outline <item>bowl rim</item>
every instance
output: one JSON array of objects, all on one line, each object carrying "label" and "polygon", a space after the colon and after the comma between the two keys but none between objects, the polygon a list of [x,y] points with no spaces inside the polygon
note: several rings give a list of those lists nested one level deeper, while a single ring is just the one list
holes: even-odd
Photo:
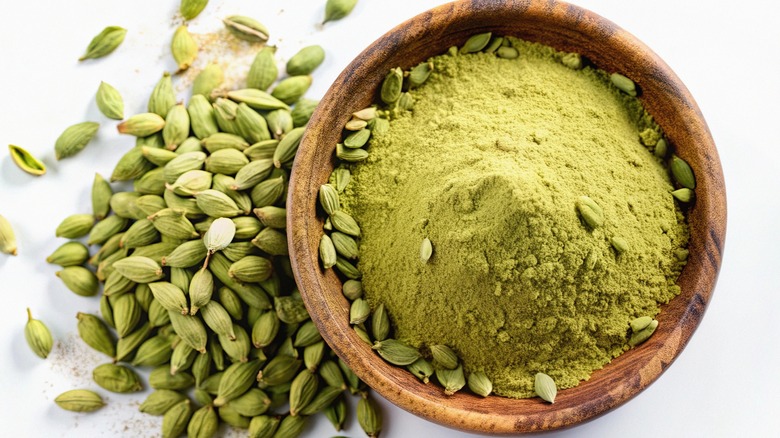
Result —
[{"label": "bowl rim", "polygon": [[[717,281],[725,241],[726,221],[725,185],[718,155],[708,127],[690,92],[666,63],[635,37],[610,21],[586,9],[557,0],[538,0],[474,1],[462,0],[438,6],[416,16],[393,28],[366,48],[346,67],[326,93],[312,117],[299,148],[290,179],[287,225],[291,264],[303,300],[324,339],[364,382],[394,404],[416,415],[443,425],[472,432],[496,434],[513,434],[569,427],[592,419],[621,405],[638,394],[659,377],[680,353],[701,321]],[[572,40],[552,46],[559,50],[578,51],[606,71],[618,71],[633,79],[646,95],[640,97],[649,113],[654,115],[672,144],[678,147],[677,154],[689,162],[697,178],[697,201],[688,216],[691,232],[689,261],[678,281],[682,294],[661,308],[659,329],[650,340],[618,357],[576,387],[559,392],[555,404],[549,405],[537,399],[512,399],[494,396],[483,399],[465,392],[447,398],[438,387],[424,385],[404,369],[387,364],[356,336],[347,321],[349,304],[340,292],[326,295],[325,290],[334,290],[341,284],[333,270],[323,272],[318,263],[317,243],[322,233],[322,219],[316,216],[317,188],[325,182],[324,177],[314,178],[319,167],[334,167],[334,135],[341,136],[341,129],[351,113],[365,106],[345,108],[351,102],[339,92],[343,86],[376,91],[384,74],[373,74],[370,86],[359,82],[361,78],[382,67],[383,58],[390,58],[406,44],[419,43],[419,38],[453,30],[453,23],[464,25],[475,16],[486,17],[492,14],[507,14],[519,20],[513,26],[550,21],[563,27],[544,29],[558,39],[560,33]],[[437,20],[445,20],[451,24],[442,28],[436,27]],[[593,41],[606,45],[602,51],[595,50]],[[618,371],[622,372],[622,379],[610,375]],[[548,44],[544,35],[539,42]]]}]

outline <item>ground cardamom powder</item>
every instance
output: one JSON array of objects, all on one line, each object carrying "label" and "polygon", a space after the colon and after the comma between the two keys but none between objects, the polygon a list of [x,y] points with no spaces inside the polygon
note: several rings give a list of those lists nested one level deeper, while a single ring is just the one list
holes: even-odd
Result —
[{"label": "ground cardamom powder", "polygon": [[[521,58],[510,60],[483,53],[432,58],[436,70],[424,85],[411,91],[416,106],[392,121],[388,133],[374,136],[368,148],[371,154],[365,162],[349,166],[353,178],[341,199],[344,209],[355,217],[361,226],[360,261],[365,293],[373,308],[383,302],[392,319],[396,337],[424,350],[435,343],[453,347],[467,372],[484,372],[493,381],[495,393],[511,397],[534,397],[534,374],[540,371],[552,377],[560,389],[573,387],[627,349],[629,321],[640,316],[653,315],[680,291],[675,282],[684,264],[674,254],[688,245],[689,227],[670,193],[673,189],[667,168],[640,140],[652,146],[661,133],[636,98],[625,95],[610,84],[608,74],[588,67],[575,71],[559,62],[563,54],[545,46],[512,39]],[[580,196],[591,197],[604,211],[604,224],[592,231],[580,218],[574,205]],[[425,237],[433,243],[433,255],[427,264],[420,261],[420,246]],[[623,238],[629,249],[619,254],[610,242],[613,237]]]}]

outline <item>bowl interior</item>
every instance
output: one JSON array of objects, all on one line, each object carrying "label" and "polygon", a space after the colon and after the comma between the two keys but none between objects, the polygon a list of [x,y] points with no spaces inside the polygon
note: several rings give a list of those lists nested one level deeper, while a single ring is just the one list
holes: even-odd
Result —
[{"label": "bowl interior", "polygon": [[[373,389],[403,409],[446,426],[482,433],[517,433],[566,427],[591,419],[627,401],[653,382],[683,349],[702,317],[718,276],[725,234],[726,220],[725,189],[719,159],[707,125],[690,93],[665,63],[640,41],[608,20],[579,7],[560,2],[542,0],[497,2],[476,0],[451,3],[430,10],[396,27],[370,46],[349,65],[330,88],[310,122],[295,161],[288,200],[288,234],[292,264],[302,296],[313,319],[332,348]],[[513,399],[491,396],[484,399],[465,392],[446,397],[438,385],[424,385],[404,369],[387,364],[356,336],[348,323],[349,304],[341,292],[341,283],[333,270],[323,271],[318,262],[318,245],[324,219],[316,215],[318,186],[326,182],[335,165],[334,148],[351,113],[372,104],[387,70],[397,66],[407,68],[463,42],[472,35],[488,31],[550,45],[556,49],[580,53],[601,69],[626,75],[637,83],[643,103],[666,133],[677,154],[689,162],[697,177],[696,202],[687,214],[691,229],[689,261],[678,282],[683,292],[661,310],[658,329],[648,342],[623,354],[575,388],[561,391],[552,406],[538,399]]]}]

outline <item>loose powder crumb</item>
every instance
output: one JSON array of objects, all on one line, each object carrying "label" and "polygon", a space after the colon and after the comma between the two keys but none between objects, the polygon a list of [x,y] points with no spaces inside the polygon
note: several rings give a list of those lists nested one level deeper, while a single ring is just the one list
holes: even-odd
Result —
[{"label": "loose powder crumb", "polygon": [[[676,281],[684,264],[674,254],[688,245],[688,225],[669,192],[673,189],[667,168],[639,140],[652,147],[661,134],[638,100],[616,90],[604,72],[593,69],[572,70],[560,63],[561,54],[546,46],[512,39],[522,56],[514,61],[483,53],[433,58],[435,71],[424,85],[411,91],[416,106],[391,122],[389,132],[371,139],[368,161],[351,166],[352,181],[341,198],[344,208],[358,220],[362,230],[359,265],[366,295],[373,308],[384,302],[392,319],[396,337],[424,350],[432,344],[445,344],[456,350],[467,372],[483,371],[492,379],[496,395],[532,397],[535,372],[551,375],[560,389],[573,387],[627,349],[628,322],[635,317],[658,314],[659,306],[680,293]],[[583,223],[574,205],[580,196],[591,197],[604,211],[604,225],[592,230]],[[427,236],[434,244],[433,258],[426,264],[420,262],[420,244]],[[609,242],[614,237],[624,238],[630,249],[619,254]]]}]

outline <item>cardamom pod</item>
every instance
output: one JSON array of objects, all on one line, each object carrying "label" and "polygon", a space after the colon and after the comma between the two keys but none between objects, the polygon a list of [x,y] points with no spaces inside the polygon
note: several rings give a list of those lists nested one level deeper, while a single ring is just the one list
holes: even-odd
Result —
[{"label": "cardamom pod", "polygon": [[382,428],[382,415],[379,407],[373,399],[372,399],[367,395],[359,399],[357,407],[357,415],[358,423],[369,438],[375,438],[379,436]]},{"label": "cardamom pod", "polygon": [[418,350],[400,341],[393,339],[384,339],[386,340],[376,342],[372,348],[378,352],[380,356],[387,361],[395,365],[402,366],[410,365],[411,364],[421,357]]},{"label": "cardamom pod", "polygon": [[117,296],[112,302],[114,320],[117,332],[120,338],[126,336],[136,327],[140,320],[142,311],[140,305],[133,294],[122,294]]},{"label": "cardamom pod", "polygon": [[484,372],[474,372],[469,375],[468,380],[468,386],[471,391],[479,396],[486,397],[492,393],[493,386],[490,380]]},{"label": "cardamom pod", "polygon": [[[189,291],[190,303],[190,314],[194,315],[198,309],[203,307],[210,303],[211,298],[215,286],[212,273],[204,268],[199,270],[194,274],[190,283]],[[205,322],[208,324],[207,316],[203,314]]]},{"label": "cardamom pod", "polygon": [[289,254],[288,249],[287,238],[285,234],[277,230],[270,228],[265,228],[250,242],[267,254],[274,256],[285,256]]},{"label": "cardamom pod", "polygon": [[153,244],[159,242],[160,238],[160,234],[156,229],[151,221],[147,219],[142,219],[133,223],[127,231],[123,234],[119,244],[123,248],[133,249]]},{"label": "cardamom pod", "polygon": [[69,266],[58,272],[56,274],[63,282],[67,288],[78,295],[85,296],[93,296],[97,294],[99,286],[97,277],[89,270],[81,266]]},{"label": "cardamom pod", "polygon": [[275,436],[275,433],[278,428],[281,418],[277,416],[261,415],[252,418],[248,430],[248,436],[251,438],[271,438]]},{"label": "cardamom pod", "polygon": [[166,363],[171,360],[172,352],[169,339],[166,336],[158,335],[147,340],[140,345],[131,363],[134,366],[158,366]]},{"label": "cardamom pod", "polygon": [[51,333],[45,324],[39,320],[33,318],[30,309],[27,307],[27,312],[28,320],[25,327],[25,338],[30,348],[35,354],[44,359],[49,355],[53,345],[53,339]]},{"label": "cardamom pod", "polygon": [[281,139],[290,131],[295,127],[291,111],[281,109],[271,111],[264,115],[267,123],[267,126],[270,131],[274,139]]},{"label": "cardamom pod", "polygon": [[229,245],[235,235],[236,229],[235,225],[229,218],[217,218],[212,224],[204,236],[203,241],[209,253],[213,253],[216,251],[223,249]]},{"label": "cardamom pod", "polygon": [[124,360],[136,350],[139,345],[145,341],[152,331],[152,328],[149,323],[144,323],[142,326],[131,333],[121,338],[117,341],[115,362],[119,362]]},{"label": "cardamom pod", "polygon": [[138,283],[148,283],[159,280],[164,277],[163,271],[160,265],[156,262],[148,257],[131,256],[114,263],[114,268],[124,276],[129,279]]},{"label": "cardamom pod", "polygon": [[255,283],[260,282],[266,279],[271,275],[273,268],[271,261],[266,258],[251,255],[245,257],[240,260],[233,263],[228,271],[228,275],[240,281],[248,283]]},{"label": "cardamom pod", "polygon": [[201,308],[201,314],[208,327],[215,333],[221,336],[225,336],[231,340],[236,340],[236,335],[233,327],[233,323],[229,314],[221,304],[215,301],[210,301]]},{"label": "cardamom pod", "polygon": [[283,384],[289,382],[295,377],[302,362],[296,358],[284,355],[277,355],[275,358],[271,359],[257,375],[257,381],[268,386]]},{"label": "cardamom pod", "polygon": [[381,100],[388,105],[392,105],[400,98],[403,82],[403,71],[398,67],[396,67],[387,74],[383,82],[380,93]]},{"label": "cardamom pod", "polygon": [[[140,177],[155,166],[144,158],[141,147],[134,147],[120,158],[112,173],[110,181],[128,181]],[[136,215],[124,216],[111,206],[119,216],[135,218]]]},{"label": "cardamom pod", "polygon": [[584,223],[588,225],[592,229],[598,228],[604,224],[604,213],[601,207],[597,203],[587,196],[580,196],[576,201],[575,205]]},{"label": "cardamom pod", "polygon": [[82,340],[90,347],[113,358],[116,354],[116,348],[114,339],[105,323],[99,318],[93,315],[79,312],[76,316],[78,320],[77,329]]},{"label": "cardamom pod", "polygon": [[[208,4],[208,0],[181,0],[180,7],[180,12],[183,18],[187,20],[191,20],[198,16]],[[212,436],[210,435],[201,435],[204,436]],[[191,433],[190,436],[194,436]]]},{"label": "cardamom pod", "polygon": [[183,391],[191,388],[194,384],[194,378],[189,374],[185,372],[178,372],[175,374],[170,374],[170,367],[166,365],[162,365],[153,369],[149,376],[149,383],[152,388],[159,390],[166,389],[176,391]]},{"label": "cardamom pod", "polygon": [[299,294],[294,294],[290,296],[280,297],[274,297],[274,307],[280,320],[288,324],[296,324],[305,321],[310,318],[308,313]]},{"label": "cardamom pod", "polygon": [[344,168],[339,168],[334,170],[331,176],[331,184],[334,185],[339,193],[343,192],[347,186],[351,179],[351,175],[349,170]]},{"label": "cardamom pod", "polygon": [[238,103],[245,103],[250,107],[257,110],[267,110],[284,109],[289,110],[288,105],[270,94],[259,89],[246,88],[248,89],[233,90],[227,93],[228,98]]},{"label": "cardamom pod", "polygon": [[93,412],[105,406],[105,403],[98,394],[89,390],[77,389],[64,392],[54,399],[55,403],[61,408],[73,412]]},{"label": "cardamom pod", "polygon": [[380,342],[388,338],[390,331],[390,321],[389,316],[383,303],[380,303],[373,312],[371,322],[371,329],[375,339]]},{"label": "cardamom pod", "polygon": [[660,138],[662,139],[659,139],[655,146],[653,151],[655,156],[661,158],[665,158],[668,152],[668,146],[667,142],[664,138]]},{"label": "cardamom pod", "polygon": [[290,58],[286,65],[287,74],[290,76],[309,75],[320,65],[321,65],[325,58],[325,52],[321,46],[317,45],[312,45],[303,48]]},{"label": "cardamom pod", "polygon": [[59,247],[46,259],[48,263],[56,264],[63,267],[83,265],[89,257],[89,253],[88,249],[84,244],[74,241],[67,242]]},{"label": "cardamom pod", "polygon": [[333,404],[324,410],[324,414],[334,427],[338,431],[340,431],[346,418],[347,406],[344,397],[339,397]]},{"label": "cardamom pod", "polygon": [[124,103],[121,95],[118,90],[109,84],[101,81],[101,82],[96,95],[96,103],[98,108],[102,114],[111,119],[118,120],[122,120],[124,117]]},{"label": "cardamom pod", "polygon": [[583,65],[582,58],[580,54],[576,53],[566,53],[561,59],[562,64],[571,69],[576,70],[581,69]]},{"label": "cardamom pod", "polygon": [[249,355],[251,351],[251,343],[248,335],[246,331],[243,327],[233,323],[232,331],[235,335],[235,339],[231,340],[229,336],[224,334],[218,334],[217,338],[223,349],[226,355],[230,358],[232,362],[240,362],[244,363],[248,361]]},{"label": "cardamom pod", "polygon": [[187,299],[183,291],[178,287],[168,282],[161,282],[148,283],[153,295],[156,300],[163,308],[172,312],[178,312],[182,315],[188,313]]},{"label": "cardamom pod", "polygon": [[176,391],[165,389],[158,389],[153,392],[143,401],[139,407],[139,411],[145,413],[152,415],[162,415],[175,405],[185,399],[184,395]]},{"label": "cardamom pod", "polygon": [[464,387],[466,382],[462,367],[460,364],[457,367],[451,370],[440,368],[436,369],[435,373],[438,381],[444,388],[445,395],[451,396]]},{"label": "cardamom pod", "polygon": [[112,270],[105,279],[104,290],[103,294],[110,297],[113,296],[117,296],[130,291],[135,287],[136,283],[125,277],[119,272],[115,270]]},{"label": "cardamom pod", "polygon": [[155,227],[162,235],[177,239],[187,240],[188,239],[199,237],[192,224],[184,215],[184,211],[167,208],[160,211],[148,217]]},{"label": "cardamom pod", "polygon": [[250,67],[246,80],[247,86],[254,89],[267,90],[276,80],[278,76],[278,68],[274,56],[275,48],[266,46],[257,53]]},{"label": "cardamom pod", "polygon": [[228,31],[237,38],[254,43],[265,43],[269,37],[269,33],[267,28],[263,24],[256,20],[249,17],[237,15],[233,15],[223,19],[223,22]]},{"label": "cardamom pod", "polygon": [[170,109],[166,117],[162,133],[166,148],[169,150],[175,150],[181,142],[187,139],[190,131],[190,119],[187,110],[183,104],[177,104]]},{"label": "cardamom pod", "polygon": [[[254,143],[271,139],[271,137],[266,119],[253,109],[243,102],[238,105],[236,116],[236,122],[238,130],[241,136],[249,142]],[[275,112],[284,113],[290,113],[286,110],[275,110]],[[290,122],[291,125],[291,117]]]},{"label": "cardamom pod", "polygon": [[440,368],[450,370],[455,369],[458,365],[458,357],[452,349],[444,345],[436,344],[430,347],[431,352],[433,359],[433,364],[436,368]]},{"label": "cardamom pod", "polygon": [[367,127],[368,123],[365,121],[360,119],[354,118],[353,118],[345,124],[345,129],[349,131],[359,131]]},{"label": "cardamom pod", "polygon": [[274,153],[273,159],[273,163],[276,168],[281,168],[283,164],[286,165],[292,162],[297,152],[300,142],[305,131],[305,128],[301,127],[302,128],[295,128],[282,138],[277,147]]},{"label": "cardamom pod", "polygon": [[206,154],[202,152],[187,152],[189,153],[182,154],[165,164],[164,169],[164,177],[167,183],[174,183],[180,177],[187,172],[194,170],[198,170],[202,169],[207,158]]},{"label": "cardamom pod", "polygon": [[162,427],[162,438],[173,438],[178,437],[185,432],[193,412],[190,400],[189,399],[185,399],[168,409],[163,416]]},{"label": "cardamom pod", "polygon": [[12,255],[17,255],[17,246],[15,234],[12,227],[10,223],[4,216],[0,215],[0,252]]},{"label": "cardamom pod", "polygon": [[277,438],[294,438],[300,436],[306,426],[307,418],[309,417],[297,415],[299,416],[288,415],[282,419],[276,432],[273,436]]},{"label": "cardamom pod", "polygon": [[277,229],[286,229],[287,214],[287,210],[284,208],[272,206],[264,206],[266,207],[256,208],[252,211],[258,218],[262,224],[266,227]]},{"label": "cardamom pod", "polygon": [[373,107],[368,107],[356,112],[352,113],[353,117],[363,120],[368,121],[373,119],[377,117],[377,108],[372,106]]},{"label": "cardamom pod", "polygon": [[[210,351],[202,354],[196,354],[191,367],[191,372],[194,377],[196,387],[200,387],[202,383],[211,375],[211,367],[212,361]],[[209,404],[213,401],[209,398]]]},{"label": "cardamom pod", "polygon": [[337,257],[336,263],[335,267],[339,272],[349,279],[361,279],[362,275],[361,271],[358,269],[351,263],[347,260],[341,257]]},{"label": "cardamom pod", "polygon": [[332,213],[330,216],[331,221],[335,229],[345,234],[356,237],[360,237],[360,228],[356,221],[348,214],[341,210],[339,210]]},{"label": "cardamom pod", "polygon": [[633,331],[628,343],[632,348],[646,341],[654,332],[658,326],[658,320],[652,320],[647,326],[642,329],[638,331]]},{"label": "cardamom pod", "polygon": [[199,264],[204,260],[208,252],[202,240],[199,239],[186,242],[179,245],[169,254],[161,258],[161,265],[165,266],[183,268],[188,268]]},{"label": "cardamom pod", "polygon": [[354,149],[346,148],[342,143],[338,143],[336,149],[336,154],[338,158],[344,161],[349,162],[357,162],[362,161],[368,158],[369,154],[366,150],[362,149]]},{"label": "cardamom pod", "polygon": [[430,239],[427,237],[423,239],[420,250],[420,258],[423,263],[427,263],[430,259],[433,253],[433,247]]},{"label": "cardamom pod", "polygon": [[200,139],[204,139],[218,132],[218,126],[215,118],[213,106],[208,101],[206,97],[200,94],[193,94],[188,104],[187,109],[190,119],[191,128],[196,137]]},{"label": "cardamom pod", "polygon": [[412,68],[408,76],[409,84],[411,88],[418,87],[424,83],[429,77],[431,73],[434,69],[434,64],[431,62],[422,62],[413,68]]},{"label": "cardamom pod", "polygon": [[290,409],[290,415],[295,416],[310,403],[317,393],[318,383],[317,376],[307,369],[303,369],[293,380],[291,384],[289,397]]},{"label": "cardamom pod", "polygon": [[512,47],[503,46],[498,48],[495,53],[499,58],[510,59],[515,59],[519,57],[519,52],[516,48]]},{"label": "cardamom pod", "polygon": [[207,353],[202,354],[197,352],[184,342],[178,342],[174,348],[170,358],[170,374],[175,375],[181,371],[185,371],[190,368],[195,360],[196,356],[198,357],[207,355]]},{"label": "cardamom pod", "polygon": [[342,287],[342,291],[345,297],[351,300],[355,300],[363,296],[363,292],[362,283],[358,280],[348,280],[343,283]]},{"label": "cardamom pod", "polygon": [[194,412],[191,417],[187,426],[187,436],[193,438],[209,438],[215,436],[218,430],[219,424],[219,419],[213,406],[209,404],[203,406]]},{"label": "cardamom pod", "polygon": [[106,242],[109,238],[118,233],[123,231],[127,225],[128,221],[127,219],[116,215],[111,215],[97,222],[92,228],[87,239],[87,245],[100,245]]},{"label": "cardamom pod", "polygon": [[20,169],[29,174],[39,176],[46,173],[46,169],[45,164],[36,158],[29,152],[18,146],[9,144],[9,153],[13,161]]},{"label": "cardamom pod", "polygon": [[147,137],[164,129],[165,121],[162,116],[150,112],[133,115],[117,125],[118,132],[124,134],[132,135],[138,137]]},{"label": "cardamom pod", "polygon": [[432,364],[425,359],[421,357],[406,367],[408,370],[425,384],[429,384],[429,379],[435,372]]},{"label": "cardamom pod", "polygon": [[313,321],[309,320],[299,327],[296,333],[293,343],[294,347],[306,347],[316,343],[322,340],[320,333]]},{"label": "cardamom pod", "polygon": [[283,176],[276,178],[271,178],[256,185],[252,188],[250,194],[253,205],[254,205],[260,208],[277,203],[284,193],[286,184]]},{"label": "cardamom pod", "polygon": [[206,351],[207,335],[206,331],[200,319],[195,316],[191,316],[185,315],[178,311],[169,311],[169,316],[173,327],[176,333],[181,337],[182,341],[186,343],[198,352],[203,353]]},{"label": "cardamom pod", "polygon": [[271,95],[275,98],[289,105],[298,101],[306,92],[310,87],[312,83],[312,77],[308,75],[301,75],[299,76],[292,76],[281,80],[272,91]]},{"label": "cardamom pod", "polygon": [[188,30],[187,26],[181,25],[175,31],[171,44],[171,52],[175,61],[178,65],[178,69],[177,73],[181,73],[189,68],[196,58],[198,53],[199,48],[197,43]]},{"label": "cardamom pod", "polygon": [[304,346],[303,358],[305,367],[312,372],[316,372],[325,354],[329,350],[323,340],[321,340],[305,347]]},{"label": "cardamom pod", "polygon": [[350,324],[356,325],[361,324],[367,320],[371,313],[370,307],[367,301],[362,298],[359,298],[352,302],[350,310]]},{"label": "cardamom pod", "polygon": [[62,133],[55,142],[55,157],[58,160],[72,156],[83,150],[96,134],[100,125],[95,122],[83,122],[68,127]]},{"label": "cardamom pod", "polygon": [[104,29],[90,41],[85,53],[79,58],[79,61],[98,58],[106,56],[114,51],[123,41],[127,32],[124,28],[117,26],[109,26]]},{"label": "cardamom pod", "polygon": [[331,238],[327,234],[323,234],[320,241],[319,248],[319,255],[324,269],[329,269],[336,265],[337,261],[337,253],[335,247]]},{"label": "cardamom pod", "polygon": [[231,218],[239,215],[243,213],[229,196],[216,190],[210,189],[206,189],[196,194],[195,197],[198,207],[208,216],[220,218]]},{"label": "cardamom pod", "polygon": [[109,391],[117,393],[127,393],[141,391],[143,388],[140,378],[133,370],[124,366],[111,363],[107,363],[98,366],[93,371],[93,380],[101,387]]},{"label": "cardamom pod", "polygon": [[637,92],[635,84],[632,80],[625,76],[621,74],[617,73],[612,73],[610,76],[610,80],[615,87],[627,94],[631,96],[636,96]]},{"label": "cardamom pod", "polygon": [[293,127],[302,127],[306,126],[319,102],[318,100],[309,99],[305,98],[301,98],[295,105],[290,114],[293,121]]},{"label": "cardamom pod", "polygon": [[536,373],[534,383],[534,390],[537,395],[544,400],[552,404],[554,402],[557,392],[557,388],[555,383],[553,379],[549,376],[543,373]]},{"label": "cardamom pod", "polygon": [[325,16],[322,24],[324,24],[330,21],[337,21],[349,15],[357,3],[357,0],[327,0],[325,7]]},{"label": "cardamom pod", "polygon": [[672,155],[671,159],[669,163],[672,175],[675,181],[683,187],[691,190],[695,189],[696,183],[694,174],[690,166],[687,162],[676,155]]},{"label": "cardamom pod", "polygon": [[257,360],[246,362],[238,362],[231,365],[226,369],[220,382],[217,397],[214,401],[214,405],[219,407],[247,392],[254,383],[261,366],[261,362]]},{"label": "cardamom pod", "polygon": [[269,311],[263,313],[253,324],[251,337],[253,345],[257,348],[262,348],[266,347],[272,343],[278,334],[281,324],[276,312]]},{"label": "cardamom pod", "polygon": [[482,51],[486,47],[490,41],[493,33],[488,32],[471,36],[464,44],[460,50],[460,54],[474,53]]}]

